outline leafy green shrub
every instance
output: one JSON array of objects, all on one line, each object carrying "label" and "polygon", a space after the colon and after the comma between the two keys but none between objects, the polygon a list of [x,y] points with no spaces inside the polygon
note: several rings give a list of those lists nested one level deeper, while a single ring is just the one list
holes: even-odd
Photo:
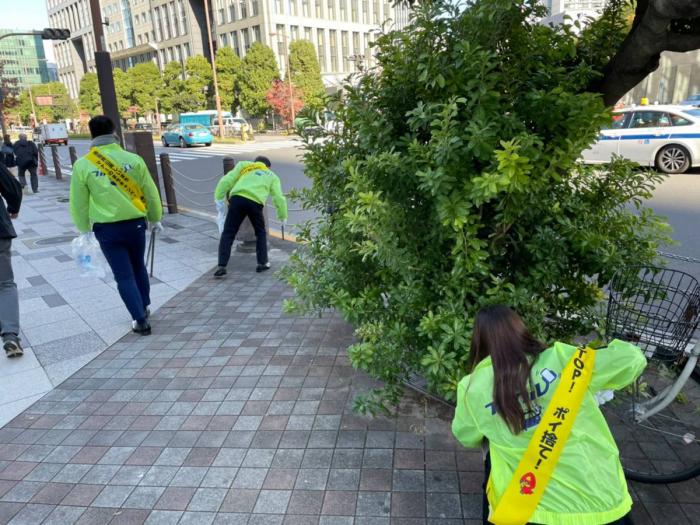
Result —
[{"label": "leafy green shrub", "polygon": [[355,88],[348,84],[344,103],[336,109],[343,126],[324,141],[308,141],[305,162],[313,187],[300,193],[306,207],[322,211],[322,218],[306,226],[300,237],[304,243],[282,274],[298,295],[286,305],[288,311],[311,311],[334,307],[356,328],[358,342],[348,350],[353,365],[384,381],[387,388],[358,397],[356,408],[372,412],[397,399],[402,379],[414,371],[426,376],[433,391],[453,400],[457,382],[465,373],[474,314],[480,307],[495,302],[513,305],[542,339],[567,338],[587,331],[594,323],[603,288],[617,268],[629,263],[650,263],[658,243],[667,239],[667,225],[643,205],[660,177],[633,169],[630,163],[618,161],[604,169],[579,165],[580,154],[611,119],[598,94],[584,92],[596,70],[577,46],[583,40],[588,50],[597,46],[568,29],[539,26],[532,20],[541,13],[536,0],[478,0],[462,11],[441,1],[427,3],[415,11],[410,27],[382,35],[375,44],[379,66],[361,77]]}]

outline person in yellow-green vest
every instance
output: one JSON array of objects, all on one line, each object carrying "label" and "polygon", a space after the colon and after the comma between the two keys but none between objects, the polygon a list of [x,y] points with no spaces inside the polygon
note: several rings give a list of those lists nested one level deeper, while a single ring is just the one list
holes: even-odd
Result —
[{"label": "person in yellow-green vest", "polygon": [[259,156],[253,162],[247,161],[238,162],[233,169],[220,180],[215,190],[215,202],[220,213],[228,206],[224,225],[220,240],[218,254],[218,267],[213,276],[219,278],[227,274],[226,268],[230,258],[233,242],[243,221],[248,217],[253,225],[256,237],[257,273],[270,269],[267,250],[266,228],[263,211],[265,203],[271,194],[278,216],[284,226],[287,219],[287,201],[282,191],[279,177],[270,168],[272,163],[265,157]]},{"label": "person in yellow-green vest", "polygon": [[148,335],[152,332],[149,320],[150,282],[145,263],[145,254],[147,221],[151,223],[153,231],[161,231],[162,205],[158,190],[143,159],[139,156],[122,149],[114,133],[114,124],[107,116],[95,116],[88,124],[92,138],[91,151],[76,162],[72,174],[70,188],[70,208],[72,219],[81,234],[93,232],[112,271],[121,297],[133,320],[132,331],[141,335]]},{"label": "person in yellow-green vest", "polygon": [[[453,434],[462,445],[469,448],[487,446],[483,524],[499,523],[491,521],[536,430],[552,399],[563,370],[577,351],[576,347],[558,342],[547,348],[530,334],[520,317],[509,307],[498,305],[483,309],[476,316],[471,346],[471,373],[459,382],[457,394],[457,406],[452,425]],[[561,407],[560,421],[570,415],[574,416],[573,426],[549,481],[544,487],[535,477],[534,470],[519,480],[519,492],[537,489],[542,496],[533,513],[522,521],[540,525],[576,525],[631,524],[629,514],[632,504],[619,457],[619,452],[595,397],[596,392],[622,389],[636,379],[646,366],[646,359],[638,347],[615,339],[606,347],[597,350],[590,380],[577,414],[570,414],[570,408]]]}]

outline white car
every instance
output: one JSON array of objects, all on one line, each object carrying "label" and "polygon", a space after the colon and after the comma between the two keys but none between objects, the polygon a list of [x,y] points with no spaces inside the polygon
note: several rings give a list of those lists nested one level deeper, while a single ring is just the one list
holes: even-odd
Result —
[{"label": "white car", "polygon": [[647,167],[655,167],[666,173],[683,173],[692,167],[700,166],[700,109],[692,107],[655,105],[627,108],[614,112],[612,126],[608,129],[603,129],[597,142],[583,152],[583,162],[590,164],[600,164],[610,162],[612,156],[616,154]]}]

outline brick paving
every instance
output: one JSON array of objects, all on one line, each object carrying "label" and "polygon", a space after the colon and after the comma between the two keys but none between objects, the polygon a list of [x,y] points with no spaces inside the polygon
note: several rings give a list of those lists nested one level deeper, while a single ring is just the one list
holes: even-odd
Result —
[{"label": "brick paving", "polygon": [[[292,293],[270,273],[254,274],[251,254],[236,254],[226,280],[216,282],[206,275],[158,309],[153,318],[154,334],[150,337],[125,336],[0,430],[0,524],[145,524],[326,525],[468,525],[481,523],[481,452],[463,450],[450,435],[451,409],[408,392],[393,417],[364,418],[351,412],[354,395],[376,384],[349,365],[345,349],[352,340],[352,329],[332,312],[320,317],[292,317],[281,314],[281,302]],[[671,486],[634,486],[637,524],[654,523],[674,524],[698,523],[700,495],[697,481]]]}]

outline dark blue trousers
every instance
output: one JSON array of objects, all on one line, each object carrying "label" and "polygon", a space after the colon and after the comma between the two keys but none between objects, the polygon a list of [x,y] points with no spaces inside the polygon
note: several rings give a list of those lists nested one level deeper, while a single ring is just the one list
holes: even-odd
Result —
[{"label": "dark blue trousers", "polygon": [[121,297],[133,320],[141,322],[145,321],[145,312],[150,303],[150,282],[144,259],[146,242],[146,219],[135,219],[110,223],[93,224],[93,231],[106,259],[112,270]]}]

